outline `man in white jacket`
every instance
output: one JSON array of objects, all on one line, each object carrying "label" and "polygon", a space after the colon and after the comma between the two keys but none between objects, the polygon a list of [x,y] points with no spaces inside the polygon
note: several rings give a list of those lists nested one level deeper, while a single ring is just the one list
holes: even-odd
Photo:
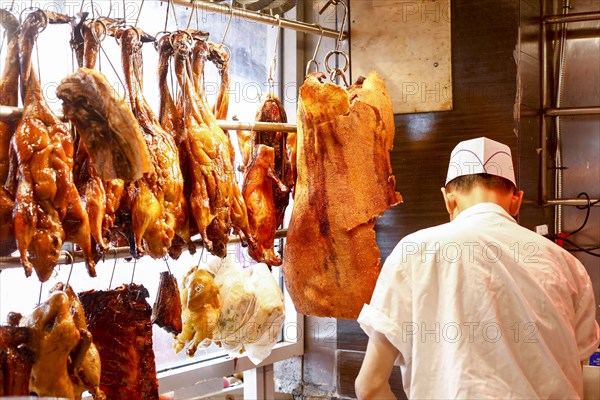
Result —
[{"label": "man in white jacket", "polygon": [[479,138],[459,143],[452,152],[446,185],[441,189],[451,222],[416,232],[402,239],[384,264],[370,303],[364,307],[357,321],[370,337],[365,358],[356,382],[357,396],[362,399],[395,399],[388,382],[394,363],[400,364],[405,392],[414,399],[580,398],[584,395],[581,362],[596,350],[600,341],[600,330],[596,321],[596,307],[591,281],[583,265],[569,253],[549,240],[517,224],[512,217],[517,215],[524,194],[517,189],[509,147],[486,138]]}]

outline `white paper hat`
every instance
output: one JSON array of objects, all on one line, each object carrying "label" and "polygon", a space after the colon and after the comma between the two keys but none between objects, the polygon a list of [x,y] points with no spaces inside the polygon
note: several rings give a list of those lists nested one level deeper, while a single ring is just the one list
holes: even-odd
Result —
[{"label": "white paper hat", "polygon": [[510,148],[506,145],[484,137],[474,139],[460,142],[452,151],[446,180],[446,184],[453,179],[460,176],[484,173],[502,177],[512,182],[516,188],[516,183]]}]

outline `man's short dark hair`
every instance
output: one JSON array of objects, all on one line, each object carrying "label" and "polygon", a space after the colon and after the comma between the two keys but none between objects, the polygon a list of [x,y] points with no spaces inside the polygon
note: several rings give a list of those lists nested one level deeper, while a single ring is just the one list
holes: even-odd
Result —
[{"label": "man's short dark hair", "polygon": [[512,182],[507,179],[494,175],[482,173],[483,174],[477,174],[465,175],[457,177],[448,182],[445,187],[448,192],[458,191],[457,192],[465,193],[470,191],[477,186],[482,186],[490,190],[497,190],[505,193],[509,192],[514,194],[516,192],[516,188]]}]

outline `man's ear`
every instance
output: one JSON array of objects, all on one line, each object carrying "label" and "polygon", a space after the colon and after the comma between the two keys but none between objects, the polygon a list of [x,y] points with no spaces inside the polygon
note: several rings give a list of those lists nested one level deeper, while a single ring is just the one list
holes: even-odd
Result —
[{"label": "man's ear", "polygon": [[520,207],[521,206],[524,194],[524,191],[521,190],[512,195],[512,196],[509,207],[509,214],[514,217],[519,213]]},{"label": "man's ear", "polygon": [[447,192],[444,186],[443,188],[442,186],[441,190],[444,200],[446,208],[451,220],[453,219],[453,215],[456,208],[456,201],[455,196],[453,192]]}]

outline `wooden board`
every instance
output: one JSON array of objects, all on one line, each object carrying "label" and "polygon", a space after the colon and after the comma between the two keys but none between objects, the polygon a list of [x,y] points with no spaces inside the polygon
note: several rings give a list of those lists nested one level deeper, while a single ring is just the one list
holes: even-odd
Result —
[{"label": "wooden board", "polygon": [[382,75],[390,93],[395,114],[452,110],[452,80],[451,57],[450,16],[450,0],[423,0],[417,1],[395,0],[350,0],[350,15],[351,75],[353,81],[361,75],[366,76],[370,70],[375,70]]}]

